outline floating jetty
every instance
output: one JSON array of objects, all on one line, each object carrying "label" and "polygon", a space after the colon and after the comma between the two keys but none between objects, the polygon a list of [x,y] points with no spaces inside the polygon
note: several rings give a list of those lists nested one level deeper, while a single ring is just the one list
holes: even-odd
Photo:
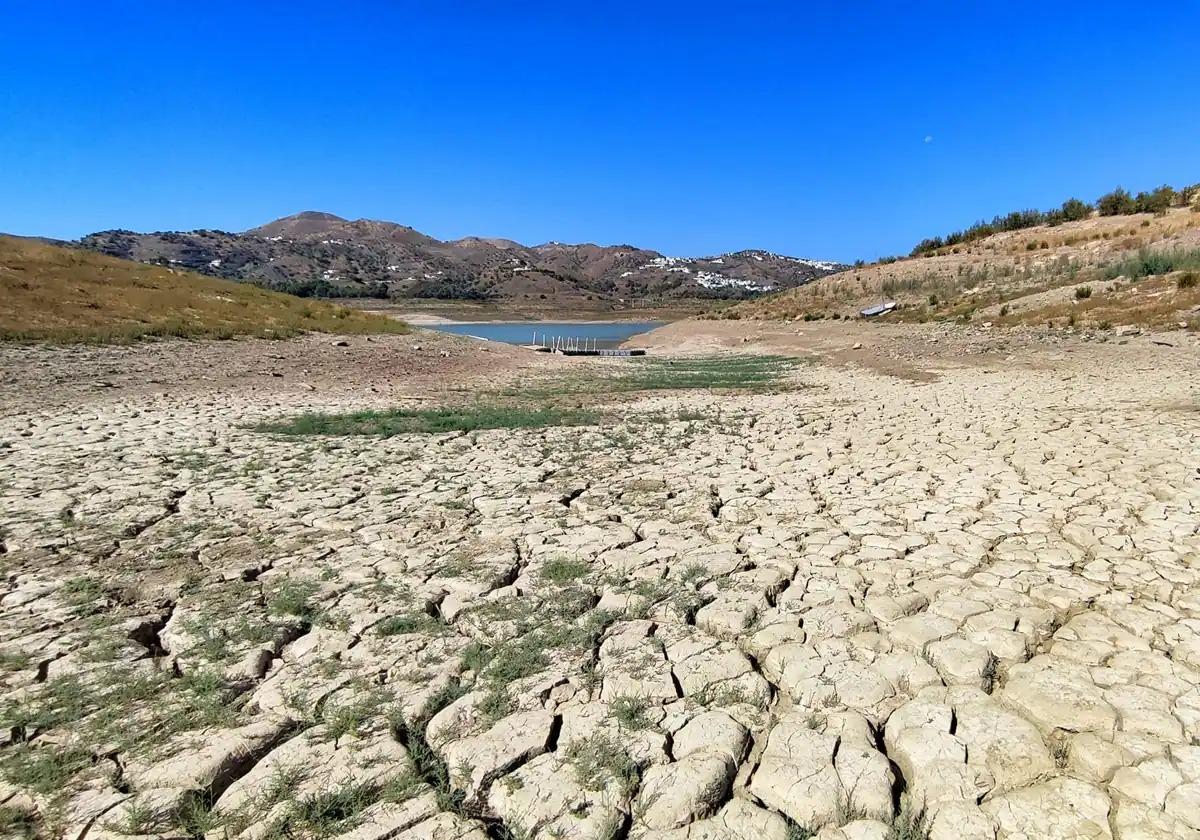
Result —
[{"label": "floating jetty", "polygon": [[532,343],[524,346],[537,352],[557,353],[562,355],[576,356],[630,357],[647,355],[645,349],[636,349],[599,348],[597,339],[542,335],[539,340],[538,332],[534,332]]}]

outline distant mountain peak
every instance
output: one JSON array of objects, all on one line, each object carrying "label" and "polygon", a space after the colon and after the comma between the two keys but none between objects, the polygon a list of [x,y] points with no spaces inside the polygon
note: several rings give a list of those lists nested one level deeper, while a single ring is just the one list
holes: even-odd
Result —
[{"label": "distant mountain peak", "polygon": [[247,234],[267,237],[280,236],[301,236],[324,232],[335,226],[347,224],[348,220],[336,215],[320,211],[306,210],[295,214],[283,217],[246,231]]},{"label": "distant mountain peak", "polygon": [[239,234],[214,231],[139,233],[109,230],[82,238],[83,247],[130,259],[185,268],[304,295],[323,296],[354,295],[512,300],[524,298],[624,302],[700,297],[744,297],[801,285],[838,269],[838,264],[782,256],[759,250],[745,250],[708,258],[670,257],[626,243],[605,246],[591,243],[571,244],[553,241],[532,248],[508,239],[471,236],[445,242],[394,222],[360,219],[352,221],[324,211],[307,210],[286,216]]}]

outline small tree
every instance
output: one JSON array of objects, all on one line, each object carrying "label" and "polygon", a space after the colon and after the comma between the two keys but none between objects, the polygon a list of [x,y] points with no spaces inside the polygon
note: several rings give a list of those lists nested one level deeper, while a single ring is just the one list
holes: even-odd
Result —
[{"label": "small tree", "polygon": [[1135,212],[1136,206],[1134,199],[1127,190],[1119,187],[1113,191],[1101,197],[1097,200],[1097,205],[1100,215],[1107,216],[1130,214]]},{"label": "small tree", "polygon": [[1164,185],[1149,193],[1143,192],[1139,193],[1135,200],[1137,212],[1147,212],[1159,214],[1164,214],[1167,210],[1176,200],[1176,194],[1174,189],[1167,185]]},{"label": "small tree", "polygon": [[1064,202],[1061,208],[1061,217],[1066,221],[1077,221],[1089,218],[1093,209],[1091,205],[1083,201],[1076,198],[1071,198]]}]

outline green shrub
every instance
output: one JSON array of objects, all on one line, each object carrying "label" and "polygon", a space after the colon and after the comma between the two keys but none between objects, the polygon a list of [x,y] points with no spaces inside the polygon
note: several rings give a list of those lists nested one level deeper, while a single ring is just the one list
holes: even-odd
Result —
[{"label": "green shrub", "polygon": [[1173,205],[1177,199],[1176,191],[1168,185],[1163,185],[1149,193],[1145,192],[1139,193],[1135,200],[1135,207],[1137,212],[1148,212],[1161,215],[1165,213],[1169,207]]},{"label": "green shrub", "polygon": [[1130,214],[1136,211],[1136,202],[1127,190],[1120,187],[1100,197],[1097,202],[1097,207],[1101,216],[1109,216]]},{"label": "green shrub", "polygon": [[1059,212],[1064,221],[1077,221],[1089,218],[1093,209],[1091,205],[1076,198],[1071,198],[1064,202]]},{"label": "green shrub", "polygon": [[1082,300],[1090,298],[1092,295],[1092,288],[1089,286],[1081,286],[1077,288],[1076,287],[1074,295],[1077,300]]}]

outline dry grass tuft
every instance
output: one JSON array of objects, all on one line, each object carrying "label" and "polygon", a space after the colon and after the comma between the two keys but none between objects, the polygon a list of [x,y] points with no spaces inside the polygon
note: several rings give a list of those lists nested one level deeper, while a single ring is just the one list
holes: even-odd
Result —
[{"label": "dry grass tuft", "polygon": [[343,334],[401,333],[409,329],[403,322],[318,301],[306,300],[252,286],[18,238],[0,236],[0,340],[105,343],[125,343],[148,337],[227,338],[243,335],[282,339],[310,331]]}]

